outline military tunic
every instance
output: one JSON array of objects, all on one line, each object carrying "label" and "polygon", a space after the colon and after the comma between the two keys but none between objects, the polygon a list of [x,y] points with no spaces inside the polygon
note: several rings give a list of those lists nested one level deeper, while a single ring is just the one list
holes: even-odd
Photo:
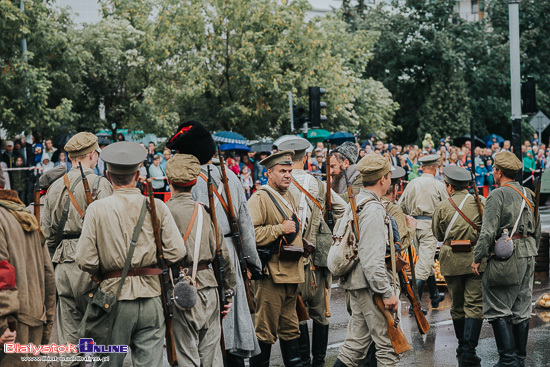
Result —
[{"label": "military tunic", "polygon": [[[439,242],[444,242],[439,255],[441,273],[445,278],[452,301],[451,310],[452,319],[472,318],[483,319],[482,296],[482,276],[476,276],[471,269],[471,264],[473,260],[473,253],[479,234],[465,219],[458,215],[446,239],[445,234],[453,217],[457,212],[447,199],[438,204],[433,217],[432,228],[434,235]],[[467,190],[454,191],[451,198],[458,207],[468,195],[461,210],[470,220],[480,228],[482,221],[474,195],[469,195]],[[456,240],[470,240],[474,246],[471,252],[461,252],[453,253],[450,242]],[[484,271],[485,261],[480,269],[480,273]],[[482,207],[485,203],[485,198],[481,197]]]},{"label": "military tunic", "polygon": [[[44,207],[41,211],[41,226],[46,240],[46,244],[52,255],[52,260],[55,265],[56,285],[58,295],[56,309],[56,316],[57,330],[60,344],[72,343],[77,345],[79,339],[77,332],[87,305],[86,294],[93,286],[89,275],[78,268],[75,262],[75,250],[83,225],[83,220],[72,203],[69,204],[69,210],[67,220],[63,229],[63,239],[56,247],[55,240],[65,204],[69,200],[63,177],[54,182],[50,187],[45,197]],[[81,174],[79,167],[75,165],[67,174],[70,188],[77,183],[73,193],[77,203],[83,211],[87,212],[87,203],[84,188],[81,182]],[[112,195],[112,187],[108,180],[94,174],[90,168],[84,167],[83,170],[87,177],[90,189],[97,187],[96,199],[100,199]],[[78,363],[63,362],[62,366],[74,365]]]},{"label": "military tunic", "polygon": [[[304,271],[303,260],[293,261],[280,260],[276,252],[267,263],[264,271],[266,276],[254,282],[256,303],[255,324],[256,333],[258,340],[267,344],[274,344],[278,337],[285,341],[292,340],[300,336],[299,325],[296,310],[296,303],[299,284],[304,282]],[[266,192],[267,187],[254,193],[249,201],[249,207],[255,231],[257,247],[267,246],[278,240],[284,233],[284,218]],[[296,210],[296,205],[291,193],[287,190],[283,191],[273,188],[277,192]],[[284,204],[276,195],[272,194],[288,217],[292,217],[293,211]],[[303,246],[301,233],[299,232],[291,245],[299,247]]]},{"label": "military tunic", "polygon": [[[56,295],[54,271],[47,248],[42,245],[38,231],[29,232],[24,230],[13,214],[2,206],[4,200],[10,201],[18,195],[12,190],[0,190],[0,261],[7,260],[15,269],[16,289],[5,289],[0,292],[0,329],[3,333],[8,325],[7,318],[11,315],[16,316],[17,322],[15,343],[25,344],[32,343],[36,345],[48,344],[55,310],[55,299]],[[28,366],[31,362],[21,362],[22,354],[6,354],[2,361],[0,366]],[[8,196],[12,196],[11,200]]]},{"label": "military tunic", "polygon": [[[514,325],[530,318],[534,273],[534,258],[537,254],[541,231],[540,222],[540,217],[535,219],[530,207],[526,203],[521,215],[516,233],[524,237],[513,240],[515,249],[508,266],[513,266],[515,260],[519,277],[517,284],[505,286],[494,285],[495,279],[488,276],[491,267],[499,265],[493,255],[495,242],[501,235],[504,229],[508,229],[510,234],[519,215],[523,199],[514,189],[505,186],[492,191],[487,199],[481,232],[474,254],[474,262],[479,263],[487,257],[487,266],[483,280],[483,314],[490,321],[499,318],[510,317]],[[534,209],[534,200],[532,192],[526,188],[526,197]],[[515,187],[523,193],[522,188],[516,181],[507,183]],[[510,275],[513,270],[509,270]]]},{"label": "military tunic", "polygon": [[395,294],[391,282],[392,277],[385,264],[386,247],[389,243],[389,229],[385,221],[386,211],[379,198],[372,191],[362,188],[358,196],[358,203],[370,198],[359,213],[359,235],[360,239],[358,243],[359,262],[348,275],[340,279],[339,286],[350,291],[350,303],[352,314],[349,322],[345,341],[339,352],[338,359],[348,366],[355,366],[366,357],[371,342],[376,343],[376,357],[379,364],[386,366],[397,366],[399,362],[399,357],[394,351],[388,333],[384,316],[373,302],[372,292],[382,295],[382,299],[388,299]]},{"label": "military tunic", "polygon": [[[310,200],[305,194],[292,183],[289,189],[298,205],[298,215],[301,225],[303,237],[313,242],[317,246],[314,254],[304,260],[304,266],[305,282],[299,286],[299,291],[306,306],[311,319],[320,324],[327,325],[324,289],[328,283],[328,296],[330,300],[332,276],[326,267],[326,257],[332,241],[331,233],[323,218],[323,214],[317,205]],[[292,174],[294,179],[316,199],[324,210],[325,209],[326,191],[326,185],[301,169],[293,169]],[[335,220],[342,216],[345,210],[346,204],[333,190],[331,200]],[[321,236],[327,236],[331,243],[322,243],[316,240]],[[325,257],[316,262],[317,255]],[[308,184],[305,184],[307,178]]]},{"label": "military tunic", "polygon": [[418,254],[418,261],[415,268],[416,280],[426,280],[430,275],[434,275],[434,259],[437,243],[432,231],[432,218],[436,205],[442,201],[448,198],[445,186],[442,182],[436,180],[432,174],[425,173],[420,177],[416,178],[407,185],[399,201],[399,204],[405,213],[417,218],[417,225],[414,244]]},{"label": "military tunic", "polygon": [[[190,310],[183,311],[176,307],[173,308],[174,314],[173,323],[178,361],[181,366],[222,366],[223,360],[220,345],[221,330],[220,325],[220,308],[216,277],[213,268],[198,271],[196,276],[198,295],[197,304]],[[187,255],[180,263],[185,267],[192,267],[194,258],[195,241],[198,231],[202,232],[201,243],[199,249],[198,262],[202,264],[207,263],[212,263],[216,256],[216,242],[214,225],[202,204],[199,208],[203,213],[203,219],[202,228],[197,228],[197,220],[195,220],[194,226],[185,244]],[[190,193],[174,193],[167,205],[171,212],[182,237],[187,231],[194,209],[194,202]],[[224,268],[224,290],[227,292],[236,288],[235,270],[220,228],[218,228],[218,239],[222,253],[222,264]],[[232,302],[230,296],[227,302]]]},{"label": "military tunic", "polygon": [[[223,319],[223,325],[226,349],[231,353],[247,359],[260,351],[255,333],[253,321],[248,306],[243,278],[240,269],[239,259],[231,235],[231,227],[225,209],[214,194],[217,219],[235,269],[237,284],[232,307],[228,315]],[[248,268],[254,274],[261,274],[261,264],[256,249],[255,233],[246,198],[241,181],[230,169],[226,168],[226,172],[234,210],[239,227],[242,245]],[[201,166],[202,173],[207,176],[208,167],[210,167],[211,175],[214,185],[227,204],[227,198],[221,176],[220,167],[210,164]],[[193,199],[208,206],[208,193],[207,183],[204,179],[199,177],[196,184],[192,190]]]},{"label": "military tunic", "polygon": [[[80,238],[76,250],[76,260],[79,267],[90,275],[94,275],[123,269],[133,233],[145,198],[137,188],[120,188],[115,191],[111,197],[95,201],[89,206]],[[165,327],[161,299],[161,286],[158,274],[146,276],[128,276],[124,281],[115,312],[115,321],[112,328],[111,344],[131,345],[133,365],[162,366]],[[181,234],[168,208],[161,200],[155,199],[165,260],[170,264],[179,261],[187,254]],[[130,269],[157,266],[156,249],[151,214],[147,212],[131,262]],[[116,294],[120,277],[102,280],[101,288],[104,292]],[[110,354],[110,365],[122,365],[125,354]]]}]

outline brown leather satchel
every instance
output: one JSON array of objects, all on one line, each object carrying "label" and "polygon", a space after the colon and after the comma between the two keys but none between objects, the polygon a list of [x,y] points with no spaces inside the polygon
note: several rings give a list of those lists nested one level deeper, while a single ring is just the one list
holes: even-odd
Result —
[{"label": "brown leather satchel", "polygon": [[304,252],[303,257],[306,258],[307,258],[315,251],[316,247],[312,242],[304,238],[302,238]]},{"label": "brown leather satchel", "polygon": [[470,240],[455,240],[451,241],[449,245],[450,245],[453,253],[457,253],[470,252],[472,251],[472,244]]}]

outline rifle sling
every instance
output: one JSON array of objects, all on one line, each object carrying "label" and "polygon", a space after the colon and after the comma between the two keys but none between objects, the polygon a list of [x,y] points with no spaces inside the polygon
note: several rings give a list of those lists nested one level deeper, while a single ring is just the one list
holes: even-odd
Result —
[{"label": "rifle sling", "polygon": [[448,200],[461,217],[471,226],[478,232],[480,232],[480,228],[474,223],[465,215],[451,198],[448,199]]},{"label": "rifle sling", "polygon": [[194,210],[192,214],[191,220],[188,226],[183,238],[184,242],[187,241],[192,229],[198,212],[199,206],[199,205],[196,201],[195,203]]},{"label": "rifle sling", "polygon": [[[213,179],[212,182],[215,188],[215,190],[213,190],[214,194],[216,195],[222,206],[225,212],[229,215],[229,209],[227,204],[222,196],[218,191],[218,188],[216,183],[215,183]],[[202,171],[199,174],[200,177],[208,183],[208,179],[207,178]]]},{"label": "rifle sling", "polygon": [[65,188],[66,186],[68,192],[68,196],[71,202],[83,220],[85,215],[85,214],[77,202],[70,188],[69,181],[67,174],[65,174],[64,176],[64,180]]},{"label": "rifle sling", "polygon": [[528,205],[531,210],[532,213],[534,213],[534,210],[531,204],[528,200],[517,188],[513,186],[508,184],[504,184],[503,186],[509,187],[513,189],[518,193],[521,195],[521,196],[525,201]]},{"label": "rifle sling", "polygon": [[321,211],[322,213],[323,209],[320,203],[307,191],[293,178],[292,179],[292,183],[310,199]]}]

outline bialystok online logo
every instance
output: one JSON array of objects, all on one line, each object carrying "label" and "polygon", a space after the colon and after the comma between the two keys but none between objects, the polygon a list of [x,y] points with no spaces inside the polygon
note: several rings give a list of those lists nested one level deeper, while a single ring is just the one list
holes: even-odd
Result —
[{"label": "bialystok online logo", "polygon": [[53,344],[41,345],[35,345],[32,343],[28,344],[10,343],[4,343],[4,351],[6,354],[13,353],[33,354],[34,355],[54,353],[128,353],[128,345],[99,345],[95,344],[94,340],[90,338],[85,338],[83,339],[79,339],[79,344],[77,345],[69,343],[62,345]]}]

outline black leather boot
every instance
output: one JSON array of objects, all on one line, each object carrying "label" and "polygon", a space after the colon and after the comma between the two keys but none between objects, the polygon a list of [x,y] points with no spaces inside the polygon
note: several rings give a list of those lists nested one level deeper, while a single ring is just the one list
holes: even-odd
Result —
[{"label": "black leather boot", "polygon": [[299,349],[298,338],[293,339],[288,341],[280,340],[280,344],[281,352],[283,360],[285,367],[303,367],[302,363]]},{"label": "black leather boot", "polygon": [[493,367],[519,367],[519,363],[517,359],[516,350],[511,322],[507,319],[500,318],[491,322],[496,342],[499,355],[499,362]]},{"label": "black leather boot", "polygon": [[[325,364],[325,360],[328,343],[329,325],[323,325],[313,321],[312,342],[312,355],[313,357],[311,367],[323,367]],[[304,367],[309,366],[304,364]]]},{"label": "black leather boot", "polygon": [[416,281],[418,293],[419,298],[418,302],[420,303],[420,306],[422,306],[422,297],[424,288],[426,281],[417,279]]},{"label": "black leather boot", "polygon": [[373,341],[370,346],[366,357],[365,359],[366,365],[368,367],[377,367],[376,350],[376,346],[374,342],[375,341]]},{"label": "black leather boot", "polygon": [[437,284],[436,280],[434,275],[430,275],[427,280],[427,284],[430,295],[431,302],[432,308],[438,308],[441,301],[442,302],[445,298],[445,293],[441,293],[438,291]]},{"label": "black leather boot", "polygon": [[347,365],[346,365],[341,361],[337,358],[333,366],[334,367],[347,367]]},{"label": "black leather boot", "polygon": [[[308,367],[311,365],[310,350],[310,342],[308,326],[307,322],[299,324],[300,336],[298,339],[299,349],[301,360],[303,365]],[[313,335],[313,345],[315,345],[315,334]],[[315,327],[314,328],[313,333],[315,333]]]},{"label": "black leather boot", "polygon": [[464,335],[464,344],[462,356],[462,360],[461,367],[480,367],[481,359],[477,356],[476,351],[482,326],[483,319],[465,318]]},{"label": "black leather boot", "polygon": [[527,343],[529,330],[529,320],[525,320],[520,323],[516,325],[513,325],[513,333],[516,347],[516,351],[517,357],[519,364],[519,366],[523,367],[525,364]]},{"label": "black leather boot", "polygon": [[231,353],[227,351],[226,352],[226,356],[224,362],[224,366],[227,367],[245,367],[245,365],[244,358]]},{"label": "black leather boot", "polygon": [[456,356],[460,365],[461,365],[463,349],[464,345],[464,335],[465,319],[461,318],[462,319],[452,319],[453,323],[456,339],[457,337],[458,342],[458,346],[456,349]]},{"label": "black leather boot", "polygon": [[250,358],[250,367],[269,367],[270,361],[270,357],[272,345],[259,341],[259,345],[261,350],[260,354]]}]

